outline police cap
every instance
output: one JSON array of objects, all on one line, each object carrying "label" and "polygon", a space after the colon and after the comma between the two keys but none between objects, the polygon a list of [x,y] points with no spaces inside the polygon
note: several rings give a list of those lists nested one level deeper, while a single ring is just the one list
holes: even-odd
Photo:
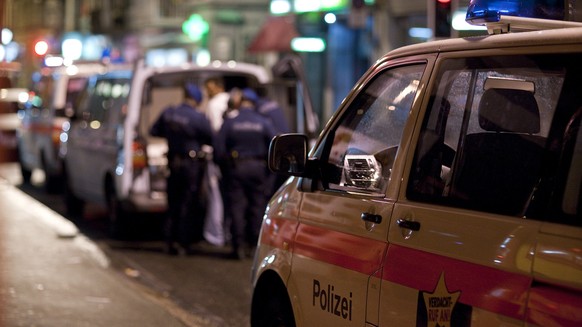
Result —
[{"label": "police cap", "polygon": [[187,83],[185,87],[186,93],[188,98],[194,99],[197,103],[201,103],[203,97],[202,92],[198,86],[192,83]]},{"label": "police cap", "polygon": [[243,100],[247,100],[252,102],[256,104],[258,102],[259,98],[256,92],[253,90],[249,88],[246,88],[242,90],[242,96],[241,96]]}]

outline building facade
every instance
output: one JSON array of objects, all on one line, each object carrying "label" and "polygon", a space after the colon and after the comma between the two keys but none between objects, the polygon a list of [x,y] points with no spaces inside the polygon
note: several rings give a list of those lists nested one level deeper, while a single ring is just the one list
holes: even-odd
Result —
[{"label": "building facade", "polygon": [[[97,60],[105,54],[119,60],[132,61],[139,57],[160,56],[173,56],[170,61],[175,63],[181,60],[234,60],[261,64],[269,68],[283,55],[293,50],[267,47],[257,51],[249,51],[249,47],[263,30],[272,28],[268,23],[274,15],[271,7],[275,0],[59,0],[4,0],[4,26],[12,29],[21,50],[19,59],[23,64],[26,75],[42,66],[43,57],[34,53],[34,45],[40,40],[46,40],[49,45],[48,55],[61,55],[67,51],[62,45],[65,39],[74,38],[84,45],[80,59]],[[311,36],[323,39],[327,47],[321,52],[296,52],[303,59],[314,106],[323,121],[327,120],[349,90],[370,64],[387,51],[406,44],[427,40],[409,35],[411,27],[427,27],[427,7],[433,0],[410,0],[406,1],[386,0],[337,0],[341,5],[333,12],[336,19],[332,22],[326,20],[328,11],[299,12],[292,10],[285,16],[291,20],[297,36]],[[194,39],[185,32],[184,23],[190,19],[197,20],[192,24],[204,24],[208,29],[200,39]],[[319,1],[295,0],[283,0],[296,7],[301,3],[311,6]],[[451,0],[456,5],[468,3],[468,0]]]}]

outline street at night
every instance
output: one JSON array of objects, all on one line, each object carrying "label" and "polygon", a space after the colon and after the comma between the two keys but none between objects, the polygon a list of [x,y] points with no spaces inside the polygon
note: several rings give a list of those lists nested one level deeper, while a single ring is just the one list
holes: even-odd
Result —
[{"label": "street at night", "polygon": [[257,327],[398,326],[582,326],[582,19],[582,0],[172,0],[0,0],[0,327],[33,326]]},{"label": "street at night", "polygon": [[[205,244],[198,246],[194,255],[170,256],[165,253],[161,233],[162,218],[157,215],[134,216],[135,228],[123,239],[108,238],[105,208],[95,205],[87,206],[83,220],[76,220],[74,225],[64,216],[64,207],[60,194],[49,194],[42,189],[43,174],[34,174],[32,185],[22,185],[18,164],[10,163],[0,165],[0,175],[3,180],[3,203],[3,214],[12,217],[3,223],[3,234],[23,236],[18,244],[5,244],[16,237],[3,237],[2,258],[9,259],[11,255],[20,257],[16,262],[26,262],[25,266],[3,262],[3,298],[13,305],[3,305],[4,326],[28,325],[61,326],[68,312],[75,312],[74,325],[100,326],[127,325],[137,322],[141,325],[190,326],[249,326],[251,259],[237,261],[228,259],[229,249]],[[93,262],[81,271],[68,273],[81,259],[62,247],[76,247],[87,253]],[[119,286],[110,295],[106,285],[91,279],[94,274],[105,275]],[[25,213],[31,213],[29,219],[35,230],[39,230],[38,237],[28,238],[24,236],[34,231],[25,224],[12,220],[26,217]],[[76,300],[94,305],[90,310],[68,304],[59,305],[59,301],[74,301]],[[77,289],[67,297],[78,278],[83,288]],[[45,255],[32,250],[38,246],[49,253]],[[55,267],[55,261],[68,263],[62,269]],[[32,269],[30,271],[14,271],[19,267]],[[85,280],[81,274],[86,270],[90,272]],[[46,237],[51,243],[38,244]],[[37,312],[42,307],[54,309]],[[134,308],[148,312],[133,312]],[[59,293],[50,297],[51,290]]]}]

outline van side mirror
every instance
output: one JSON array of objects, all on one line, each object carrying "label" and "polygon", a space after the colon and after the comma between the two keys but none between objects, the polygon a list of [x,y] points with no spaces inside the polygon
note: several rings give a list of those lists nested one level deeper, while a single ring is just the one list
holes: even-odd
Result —
[{"label": "van side mirror", "polygon": [[288,134],[281,134],[274,137],[270,143],[268,163],[269,167],[273,172],[291,176],[303,176],[306,172],[306,168],[308,149],[308,137],[303,134],[292,133]]}]

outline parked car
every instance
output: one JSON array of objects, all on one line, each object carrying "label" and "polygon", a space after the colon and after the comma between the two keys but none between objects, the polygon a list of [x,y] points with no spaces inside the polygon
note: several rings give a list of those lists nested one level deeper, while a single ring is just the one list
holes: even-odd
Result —
[{"label": "parked car", "polygon": [[121,70],[93,76],[89,78],[67,130],[67,138],[62,147],[66,182],[65,203],[70,215],[82,215],[85,202],[107,205],[112,234],[122,234],[127,228],[128,213],[161,212],[166,210],[167,143],[165,139],[149,136],[151,126],[165,108],[183,102],[183,87],[187,81],[202,86],[207,77],[218,76],[223,78],[226,89],[251,87],[257,89],[269,90],[269,84],[272,80],[270,74],[261,66],[242,63],[214,63],[205,67],[192,64],[166,67],[149,67],[139,61],[133,69]]},{"label": "parked car", "polygon": [[84,88],[87,78],[92,75],[104,73],[108,70],[108,66],[100,63],[77,63],[68,66],[46,67],[34,74],[31,90],[31,95],[26,106],[20,112],[21,123],[17,130],[18,148],[18,157],[24,183],[30,183],[33,170],[38,169],[43,170],[45,177],[45,187],[47,191],[52,192],[59,190],[62,186],[62,162],[59,155],[60,144],[63,132],[63,125],[68,123],[67,111],[71,112],[78,95]]},{"label": "parked car", "polygon": [[[346,97],[310,151],[305,134],[286,134],[273,138],[268,164],[273,171],[294,177],[273,196],[266,209],[252,271],[251,326],[582,326],[582,81],[582,23],[504,16],[516,12],[518,1],[471,1],[468,20],[486,23],[492,35],[436,41],[409,46],[389,52],[374,64]],[[539,14],[552,13],[545,1],[532,1],[522,7]],[[525,29],[531,32],[506,33]]]}]

